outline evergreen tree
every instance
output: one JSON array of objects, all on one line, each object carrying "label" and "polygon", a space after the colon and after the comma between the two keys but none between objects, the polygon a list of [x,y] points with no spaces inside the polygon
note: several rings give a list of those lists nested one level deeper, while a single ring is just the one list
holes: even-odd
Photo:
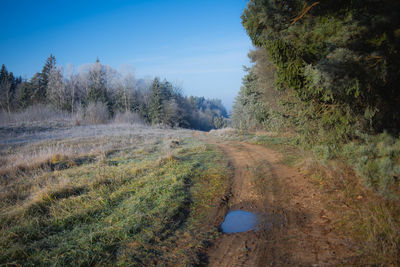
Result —
[{"label": "evergreen tree", "polygon": [[10,77],[10,75],[7,70],[4,64],[3,64],[0,71],[0,105],[2,109],[8,113],[12,112],[11,111],[12,90],[12,87],[13,77]]},{"label": "evergreen tree", "polygon": [[99,59],[97,57],[96,61],[91,68],[89,72],[88,80],[88,84],[89,90],[85,100],[85,105],[88,105],[90,103],[95,103],[100,102],[106,104],[108,110],[111,115],[115,114],[114,113],[114,100],[112,97],[111,92],[108,91],[107,84],[107,73],[105,67],[101,64]]},{"label": "evergreen tree", "polygon": [[283,92],[284,97],[280,99],[282,106],[279,112],[285,118],[306,138],[313,141],[330,139],[334,142],[340,142],[353,137],[357,131],[378,132],[385,130],[398,133],[400,128],[400,111],[397,107],[400,103],[400,96],[397,89],[400,79],[400,2],[396,0],[313,1],[297,0],[286,1],[268,0],[251,0],[242,17],[244,26],[254,45],[264,48],[276,68],[275,81],[277,89]]},{"label": "evergreen tree", "polygon": [[3,63],[0,72],[0,104],[3,110],[9,113],[14,109],[16,104],[15,97],[16,89],[18,84],[21,83],[21,78],[15,78],[12,72],[8,72],[4,64]]},{"label": "evergreen tree", "polygon": [[158,77],[155,77],[151,86],[149,106],[148,111],[149,109],[149,119],[152,124],[157,124],[162,122],[163,110],[163,98],[162,89]]},{"label": "evergreen tree", "polygon": [[34,87],[31,82],[27,81],[23,81],[18,88],[18,93],[16,99],[16,108],[20,109],[24,109],[31,105],[32,103],[32,96],[34,91]]},{"label": "evergreen tree", "polygon": [[88,102],[94,102],[92,103],[100,102],[107,103],[106,88],[106,77],[104,69],[102,65],[99,60],[98,58],[95,63],[89,72],[88,82],[89,84]]},{"label": "evergreen tree", "polygon": [[4,64],[2,64],[0,72],[0,81],[2,81],[8,79],[8,72]]},{"label": "evergreen tree", "polygon": [[51,73],[55,68],[56,64],[56,60],[54,56],[51,53],[50,55],[47,59],[42,69],[42,72],[35,75],[36,76],[33,83],[34,87],[34,91],[32,97],[33,102],[42,103],[44,103],[46,99],[47,95],[47,91],[49,79]]}]

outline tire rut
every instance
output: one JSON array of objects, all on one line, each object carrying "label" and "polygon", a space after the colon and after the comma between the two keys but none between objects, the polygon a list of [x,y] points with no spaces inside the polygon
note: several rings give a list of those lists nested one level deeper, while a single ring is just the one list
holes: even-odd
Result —
[{"label": "tire rut", "polygon": [[230,234],[222,234],[208,251],[208,266],[286,266],[290,265],[303,266],[328,266],[344,264],[349,264],[354,253],[351,249],[349,240],[334,233],[333,224],[336,215],[325,210],[321,202],[321,196],[307,179],[296,169],[282,164],[282,154],[262,146],[233,141],[223,142],[205,135],[198,138],[206,142],[216,145],[226,156],[232,167],[234,173],[231,188],[231,195],[228,205],[230,210],[240,209],[261,214],[266,218],[261,230]]}]

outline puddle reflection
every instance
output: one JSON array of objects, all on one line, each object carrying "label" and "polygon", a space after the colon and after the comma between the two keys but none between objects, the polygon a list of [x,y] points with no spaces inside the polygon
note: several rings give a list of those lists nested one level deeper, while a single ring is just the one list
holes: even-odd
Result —
[{"label": "puddle reflection", "polygon": [[224,221],[221,226],[224,233],[233,233],[244,232],[248,231],[255,230],[259,224],[259,217],[257,214],[250,212],[239,210],[234,210],[229,212],[226,216]]}]

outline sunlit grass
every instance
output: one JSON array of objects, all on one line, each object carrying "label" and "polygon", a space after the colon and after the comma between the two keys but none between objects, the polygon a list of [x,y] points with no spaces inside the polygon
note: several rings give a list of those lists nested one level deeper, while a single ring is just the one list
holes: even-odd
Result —
[{"label": "sunlit grass", "polygon": [[[188,131],[163,130],[156,134],[148,132],[133,132],[126,136],[113,137],[101,136],[97,140],[102,147],[92,149],[87,155],[70,153],[62,154],[58,150],[44,159],[45,164],[27,165],[23,168],[18,167],[4,168],[3,175],[9,182],[1,184],[1,194],[2,212],[0,216],[0,263],[22,265],[72,265],[76,266],[89,265],[151,265],[159,263],[170,265],[183,265],[199,263],[199,259],[206,247],[208,241],[213,239],[217,233],[215,227],[210,223],[209,216],[218,205],[218,201],[226,191],[228,176],[227,165],[221,154],[212,147],[204,144],[192,137]],[[62,142],[80,143],[85,147],[85,140],[74,140],[62,139]],[[26,144],[22,147],[14,148],[23,151],[34,144]],[[14,194],[4,192],[8,189],[13,189]],[[97,143],[87,139],[88,143]],[[41,142],[42,147],[47,145]]]}]

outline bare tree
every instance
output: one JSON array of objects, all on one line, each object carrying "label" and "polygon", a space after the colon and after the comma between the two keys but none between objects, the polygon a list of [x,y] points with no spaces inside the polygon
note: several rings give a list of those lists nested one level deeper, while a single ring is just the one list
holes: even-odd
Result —
[{"label": "bare tree", "polygon": [[173,97],[172,99],[163,101],[163,105],[164,117],[163,123],[172,126],[177,126],[179,123],[179,107],[177,102]]},{"label": "bare tree", "polygon": [[66,84],[66,88],[70,93],[70,109],[72,114],[76,113],[75,112],[75,107],[76,91],[78,84],[78,76],[76,75],[74,75],[74,66],[71,64],[67,64],[66,69],[67,79]]},{"label": "bare tree", "polygon": [[120,87],[123,105],[125,112],[129,111],[132,105],[132,99],[135,94],[136,89],[135,88],[136,81],[135,76],[135,75],[132,69],[130,69],[126,71],[120,76]]},{"label": "bare tree", "polygon": [[71,98],[70,93],[67,89],[65,81],[64,83],[63,71],[62,67],[59,67],[52,69],[49,76],[47,88],[47,97],[52,105],[59,109],[68,109],[70,100]]}]

